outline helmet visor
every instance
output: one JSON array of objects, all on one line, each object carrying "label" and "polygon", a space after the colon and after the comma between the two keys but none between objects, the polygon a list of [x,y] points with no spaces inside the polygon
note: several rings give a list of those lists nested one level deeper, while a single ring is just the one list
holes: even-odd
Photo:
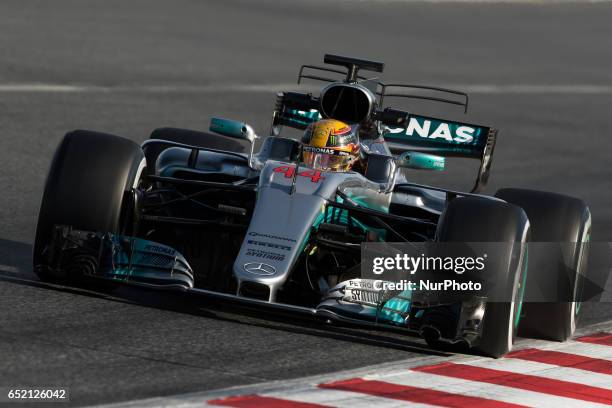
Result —
[{"label": "helmet visor", "polygon": [[[324,171],[348,171],[354,159],[353,155],[346,152],[329,149],[306,149],[303,153],[303,162],[308,166],[314,169]],[[333,152],[327,153],[319,150],[327,150]]]}]

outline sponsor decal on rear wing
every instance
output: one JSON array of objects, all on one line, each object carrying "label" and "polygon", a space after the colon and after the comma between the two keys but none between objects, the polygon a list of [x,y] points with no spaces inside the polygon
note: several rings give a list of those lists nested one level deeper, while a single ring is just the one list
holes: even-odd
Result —
[{"label": "sponsor decal on rear wing", "polygon": [[489,127],[409,114],[405,127],[387,128],[383,135],[391,150],[396,152],[409,151],[423,151],[448,156],[464,157],[482,159],[488,145],[494,142],[497,130]]}]

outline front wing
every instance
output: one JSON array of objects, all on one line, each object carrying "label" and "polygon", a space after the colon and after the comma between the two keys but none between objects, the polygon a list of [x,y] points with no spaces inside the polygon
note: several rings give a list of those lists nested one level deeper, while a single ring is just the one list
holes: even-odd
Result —
[{"label": "front wing", "polygon": [[372,293],[379,300],[364,302],[352,302],[350,294],[354,285],[363,286],[368,280],[356,279],[341,283],[330,290],[317,307],[313,308],[261,300],[194,287],[194,273],[183,255],[171,247],[144,239],[108,233],[75,230],[68,226],[56,226],[51,244],[47,253],[49,267],[79,278],[101,279],[112,282],[158,289],[180,290],[199,294],[233,303],[264,308],[276,312],[300,315],[326,321],[338,321],[350,325],[406,332],[422,336],[435,335],[440,341],[450,343],[464,343],[470,347],[478,344],[481,331],[470,324],[476,319],[482,319],[486,301],[482,298],[470,298],[457,303],[419,302],[418,293]]}]

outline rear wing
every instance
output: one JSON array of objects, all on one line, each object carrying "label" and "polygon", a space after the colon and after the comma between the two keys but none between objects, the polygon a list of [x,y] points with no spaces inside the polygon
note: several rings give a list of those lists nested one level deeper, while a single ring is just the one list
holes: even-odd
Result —
[{"label": "rear wing", "polygon": [[[375,119],[387,125],[383,133],[383,137],[392,153],[397,154],[407,151],[416,151],[432,153],[448,157],[460,157],[476,159],[482,161],[472,192],[479,192],[487,183],[498,130],[490,127],[412,114],[403,111],[388,109],[376,112]],[[272,126],[270,134],[274,136],[279,136],[281,126],[287,126],[298,129],[305,129],[309,124],[322,118],[318,110],[319,106],[318,99],[309,94],[291,92],[277,93]]]},{"label": "rear wing", "polygon": [[407,114],[402,127],[387,127],[383,133],[383,137],[392,153],[399,154],[405,151],[416,151],[432,153],[448,157],[458,157],[478,159],[481,163],[475,184],[471,192],[479,192],[486,184],[489,177],[493,151],[495,146],[498,130],[494,128],[411,114]]}]

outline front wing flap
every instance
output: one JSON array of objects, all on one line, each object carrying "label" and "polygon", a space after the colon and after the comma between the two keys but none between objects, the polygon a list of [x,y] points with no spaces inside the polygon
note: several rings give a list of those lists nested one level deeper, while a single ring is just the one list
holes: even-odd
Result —
[{"label": "front wing flap", "polygon": [[194,282],[193,271],[184,256],[174,249],[165,245],[144,239],[108,233],[75,230],[67,226],[55,226],[53,240],[48,252],[49,264],[52,268],[60,270],[69,276],[98,278],[116,281],[120,283],[129,283],[153,286],[161,286],[182,289],[193,289]]}]

